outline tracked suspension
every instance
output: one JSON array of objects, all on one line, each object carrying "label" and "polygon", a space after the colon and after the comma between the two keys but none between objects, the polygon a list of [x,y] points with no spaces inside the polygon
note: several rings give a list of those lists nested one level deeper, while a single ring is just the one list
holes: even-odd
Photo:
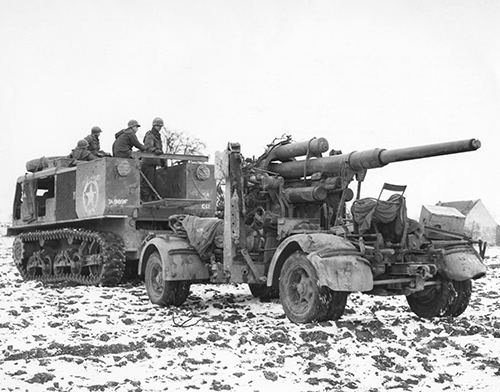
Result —
[{"label": "tracked suspension", "polygon": [[123,275],[125,267],[125,255],[123,242],[121,238],[112,233],[78,229],[65,228],[52,230],[28,232],[20,234],[15,238],[13,245],[13,253],[14,261],[23,279],[40,281],[45,283],[64,282],[70,282],[83,285],[94,285],[113,286],[119,283]]}]

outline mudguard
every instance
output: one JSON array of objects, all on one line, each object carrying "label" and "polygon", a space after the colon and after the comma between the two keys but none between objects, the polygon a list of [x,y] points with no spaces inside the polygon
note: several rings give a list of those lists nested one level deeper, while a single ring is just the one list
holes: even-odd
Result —
[{"label": "mudguard", "polygon": [[322,256],[321,251],[312,253],[307,256],[316,269],[320,286],[326,286],[335,291],[346,291],[350,292],[361,291],[369,291],[373,289],[373,277],[371,269],[367,260],[359,256],[340,253],[334,256]]},{"label": "mudguard", "polygon": [[311,233],[307,234],[299,234],[293,235],[284,240],[277,248],[275,253],[271,261],[267,278],[267,285],[271,287],[274,275],[281,266],[286,256],[291,248],[295,250],[300,249],[308,255],[307,257],[316,269],[320,286],[326,286],[335,291],[368,291],[373,289],[373,275],[368,261],[359,255],[354,246],[348,241],[343,238],[333,234],[323,233]]},{"label": "mudguard", "polygon": [[486,268],[477,252],[470,246],[461,246],[446,249],[443,256],[443,259],[437,262],[438,270],[449,279],[457,281],[461,281],[480,278],[486,274]]},{"label": "mudguard", "polygon": [[143,274],[146,267],[147,259],[152,252],[157,251],[160,255],[162,261],[163,271],[163,279],[167,281],[185,280],[201,282],[209,280],[209,272],[207,264],[201,260],[195,249],[190,245],[186,239],[172,236],[158,236],[148,241],[143,248],[140,256],[138,269],[139,274]]}]

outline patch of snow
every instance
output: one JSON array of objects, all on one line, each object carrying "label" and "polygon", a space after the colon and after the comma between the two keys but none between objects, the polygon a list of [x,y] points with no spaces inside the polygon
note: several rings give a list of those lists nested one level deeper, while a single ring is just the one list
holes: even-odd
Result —
[{"label": "patch of snow", "polygon": [[263,302],[253,298],[245,285],[192,285],[190,298],[179,308],[159,308],[150,303],[142,284],[125,284],[115,288],[46,286],[36,282],[23,282],[13,265],[11,252],[12,238],[0,237],[0,384],[3,388],[36,391],[65,391],[94,390],[104,391],[211,390],[257,391],[278,390],[297,391],[355,390],[364,391],[451,390],[497,391],[500,372],[500,331],[499,308],[500,248],[490,247],[487,252],[488,275],[474,282],[471,303],[463,315],[457,318],[423,320],[411,313],[404,297],[374,297],[357,293],[350,295],[345,315],[337,322],[301,325],[292,324],[285,316],[279,301]]}]

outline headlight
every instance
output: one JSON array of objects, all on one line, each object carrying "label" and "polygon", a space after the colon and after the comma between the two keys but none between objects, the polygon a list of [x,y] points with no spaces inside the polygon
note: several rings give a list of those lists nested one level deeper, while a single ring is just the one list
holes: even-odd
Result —
[{"label": "headlight", "polygon": [[130,163],[126,160],[122,160],[117,166],[117,170],[119,175],[122,176],[127,176],[131,171],[131,167]]},{"label": "headlight", "polygon": [[201,164],[197,167],[196,172],[196,176],[198,180],[203,181],[204,181],[210,178],[210,168],[203,164]]}]

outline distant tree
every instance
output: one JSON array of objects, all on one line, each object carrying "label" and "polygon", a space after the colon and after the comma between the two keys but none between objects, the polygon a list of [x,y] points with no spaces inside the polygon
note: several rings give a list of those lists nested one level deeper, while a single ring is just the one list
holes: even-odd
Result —
[{"label": "distant tree", "polygon": [[224,163],[224,152],[216,151],[215,154],[215,163],[214,161],[215,171],[214,171],[216,182],[216,217],[223,219],[224,217],[224,194],[225,190]]},{"label": "distant tree", "polygon": [[473,239],[477,239],[481,237],[481,227],[476,221],[472,221],[464,231],[466,235]]},{"label": "distant tree", "polygon": [[165,150],[166,154],[174,154],[197,155],[203,154],[206,147],[206,144],[198,138],[187,135],[185,132],[177,130],[167,130],[164,128],[162,135],[162,140]]}]

